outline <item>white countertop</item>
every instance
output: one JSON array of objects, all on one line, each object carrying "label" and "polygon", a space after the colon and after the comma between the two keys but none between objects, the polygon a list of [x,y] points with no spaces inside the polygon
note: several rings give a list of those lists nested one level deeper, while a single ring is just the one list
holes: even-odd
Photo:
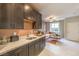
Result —
[{"label": "white countertop", "polygon": [[0,55],[4,54],[15,49],[27,44],[32,42],[33,41],[38,40],[40,38],[44,37],[46,35],[41,35],[43,36],[38,36],[37,38],[30,40],[26,39],[26,36],[19,37],[21,38],[19,40],[14,42],[8,43],[5,45],[0,45]]}]

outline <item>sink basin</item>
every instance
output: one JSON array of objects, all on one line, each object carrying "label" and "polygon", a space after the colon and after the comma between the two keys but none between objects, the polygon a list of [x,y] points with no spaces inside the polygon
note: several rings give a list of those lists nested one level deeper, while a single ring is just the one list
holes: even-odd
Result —
[{"label": "sink basin", "polygon": [[6,45],[0,45],[0,50],[2,50],[5,46]]},{"label": "sink basin", "polygon": [[28,40],[32,40],[38,38],[36,37],[27,37],[26,39]]}]

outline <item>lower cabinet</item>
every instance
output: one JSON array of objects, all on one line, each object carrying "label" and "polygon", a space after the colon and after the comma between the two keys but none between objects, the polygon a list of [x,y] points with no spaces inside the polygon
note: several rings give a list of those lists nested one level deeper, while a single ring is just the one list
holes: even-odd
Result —
[{"label": "lower cabinet", "polygon": [[38,55],[40,52],[40,43],[41,43],[38,39],[35,44],[35,55]]},{"label": "lower cabinet", "polygon": [[20,47],[7,53],[2,55],[5,56],[28,56],[28,46],[25,45],[25,46]]},{"label": "lower cabinet", "polygon": [[21,47],[17,49],[13,52],[16,56],[28,56],[28,47],[26,46],[22,46],[24,47]]},{"label": "lower cabinet", "polygon": [[29,51],[29,56],[35,56],[39,55],[44,48],[45,46],[45,37],[44,37],[42,38],[41,38],[29,44],[28,53]]},{"label": "lower cabinet", "polygon": [[35,42],[30,42],[32,43],[28,44],[28,53],[29,51],[28,55],[30,56],[34,56],[35,54],[35,49],[34,51],[35,47]]},{"label": "lower cabinet", "polygon": [[40,39],[40,52],[44,49],[45,45],[45,37],[44,37]]},{"label": "lower cabinet", "polygon": [[2,55],[3,56],[35,56],[39,55],[44,48],[45,46],[45,37],[41,38],[26,45],[20,47],[7,53]]}]

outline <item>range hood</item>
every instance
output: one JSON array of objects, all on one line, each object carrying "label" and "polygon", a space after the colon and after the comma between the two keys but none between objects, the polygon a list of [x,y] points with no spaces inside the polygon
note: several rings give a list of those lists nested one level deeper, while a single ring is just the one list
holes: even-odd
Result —
[{"label": "range hood", "polygon": [[36,22],[32,20],[24,19],[24,29],[35,29],[36,27]]}]

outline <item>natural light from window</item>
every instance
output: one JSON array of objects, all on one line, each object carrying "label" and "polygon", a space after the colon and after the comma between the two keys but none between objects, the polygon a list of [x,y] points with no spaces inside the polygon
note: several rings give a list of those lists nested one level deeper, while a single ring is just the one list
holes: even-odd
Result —
[{"label": "natural light from window", "polygon": [[50,23],[50,32],[55,32],[56,34],[60,34],[59,22],[52,22],[54,23]]}]

